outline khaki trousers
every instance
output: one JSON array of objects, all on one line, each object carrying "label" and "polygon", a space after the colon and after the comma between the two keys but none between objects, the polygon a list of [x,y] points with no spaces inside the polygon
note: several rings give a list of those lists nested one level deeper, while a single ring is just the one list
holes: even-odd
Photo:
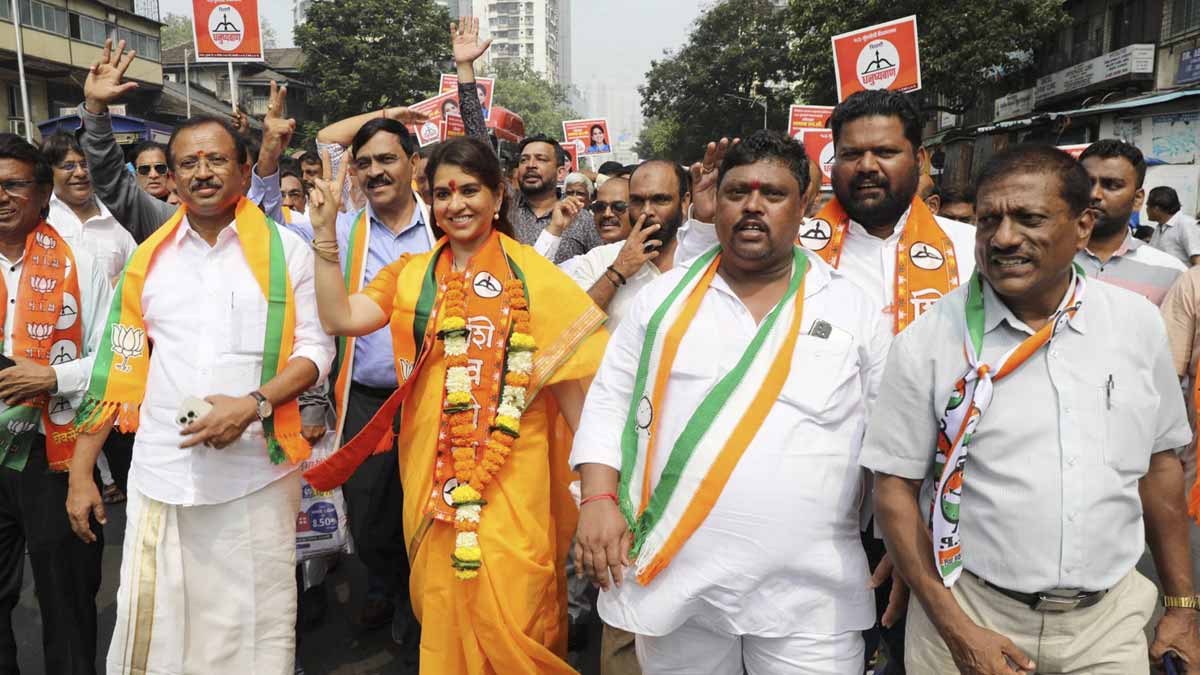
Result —
[{"label": "khaki trousers", "polygon": [[[1062,613],[1039,612],[986,586],[974,575],[965,571],[951,591],[961,607],[977,625],[1008,637],[1036,663],[1038,673],[1103,675],[1143,675],[1149,672],[1148,646],[1143,630],[1157,603],[1157,591],[1151,582],[1135,570],[1128,574],[1097,604],[1091,607]],[[955,675],[959,672],[948,649],[918,601],[909,604],[905,656],[906,669],[911,673]]]},{"label": "khaki trousers", "polygon": [[601,675],[643,675],[637,659],[634,634],[605,624],[603,628],[600,655],[600,661]]}]

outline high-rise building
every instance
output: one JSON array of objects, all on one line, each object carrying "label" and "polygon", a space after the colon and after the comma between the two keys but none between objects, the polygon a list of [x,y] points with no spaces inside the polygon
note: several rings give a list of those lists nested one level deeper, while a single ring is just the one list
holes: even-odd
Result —
[{"label": "high-rise building", "polygon": [[571,47],[570,30],[571,0],[461,0],[460,15],[470,14],[479,17],[481,37],[490,37],[495,41],[484,59],[484,64],[494,66],[503,63],[525,63],[532,69],[545,75],[550,80],[564,84],[570,84]]},{"label": "high-rise building", "polygon": [[307,10],[313,0],[293,0],[292,4],[293,22],[293,26],[298,26],[304,23],[306,19]]}]

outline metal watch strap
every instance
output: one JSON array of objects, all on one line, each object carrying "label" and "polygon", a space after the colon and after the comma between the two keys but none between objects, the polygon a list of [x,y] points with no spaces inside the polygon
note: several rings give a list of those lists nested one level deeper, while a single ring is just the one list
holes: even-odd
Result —
[{"label": "metal watch strap", "polygon": [[1200,609],[1200,599],[1196,596],[1164,596],[1162,599],[1162,606],[1166,608],[1175,608]]}]

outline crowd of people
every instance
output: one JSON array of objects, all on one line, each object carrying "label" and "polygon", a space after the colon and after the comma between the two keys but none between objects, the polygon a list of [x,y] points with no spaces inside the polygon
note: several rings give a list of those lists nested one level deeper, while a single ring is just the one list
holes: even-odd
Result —
[{"label": "crowd of people", "polygon": [[[0,378],[0,673],[18,672],[12,612],[19,599],[27,550],[41,613],[46,674],[94,674],[106,505],[125,500],[126,519],[109,674],[295,673],[299,628],[321,613],[319,588],[331,559],[296,564],[296,522],[302,489],[343,490],[355,552],[368,571],[359,623],[385,627],[421,673],[571,674],[567,653],[588,621],[603,621],[599,668],[607,675],[942,673],[1148,673],[1153,666],[1200,672],[1200,604],[1193,583],[1200,560],[1200,489],[1193,438],[1200,331],[1200,231],[1170,187],[1144,191],[1146,160],[1134,145],[1106,138],[1075,157],[1048,145],[1016,145],[992,157],[968,189],[940,185],[923,173],[922,114],[908,95],[885,91],[855,93],[832,110],[832,192],[800,144],[779,131],[713,140],[689,168],[662,158],[571,173],[559,141],[530,135],[507,168],[489,140],[473,65],[488,48],[472,18],[450,28],[465,136],[420,149],[408,128],[425,117],[400,105],[330,123],[302,157],[284,156],[296,127],[286,114],[286,88],[274,88],[259,140],[225,118],[195,116],[177,127],[166,145],[140,144],[126,163],[107,110],[136,85],[124,77],[136,54],[109,43],[86,79],[79,134],[50,136],[40,147],[0,133],[0,282],[4,331]],[[302,475],[298,466],[328,436],[338,449]],[[1140,238],[1131,223],[1144,203],[1153,225]]]}]

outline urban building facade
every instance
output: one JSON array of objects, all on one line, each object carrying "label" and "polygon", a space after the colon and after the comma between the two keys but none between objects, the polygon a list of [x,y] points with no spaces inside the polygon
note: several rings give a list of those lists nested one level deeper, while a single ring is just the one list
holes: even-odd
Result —
[{"label": "urban building facade", "polygon": [[[288,115],[302,122],[314,118],[308,102],[309,86],[302,76],[303,54],[301,48],[268,49],[264,51],[265,62],[235,64],[239,107],[252,117],[264,117],[269,103],[271,81],[288,87]],[[228,66],[223,62],[209,62],[197,63],[190,44],[164,50],[162,57],[163,79],[182,86],[189,77],[192,89],[208,95],[221,102],[222,109],[229,109],[231,98]],[[185,73],[184,60],[186,50],[188,65]]]},{"label": "urban building facade", "polygon": [[[571,83],[570,30],[571,0],[458,0],[459,14],[479,17],[481,37],[493,39],[493,45],[484,57],[484,67],[493,67],[505,63],[523,63],[553,81],[566,85]],[[457,0],[447,0],[451,5]]]}]

